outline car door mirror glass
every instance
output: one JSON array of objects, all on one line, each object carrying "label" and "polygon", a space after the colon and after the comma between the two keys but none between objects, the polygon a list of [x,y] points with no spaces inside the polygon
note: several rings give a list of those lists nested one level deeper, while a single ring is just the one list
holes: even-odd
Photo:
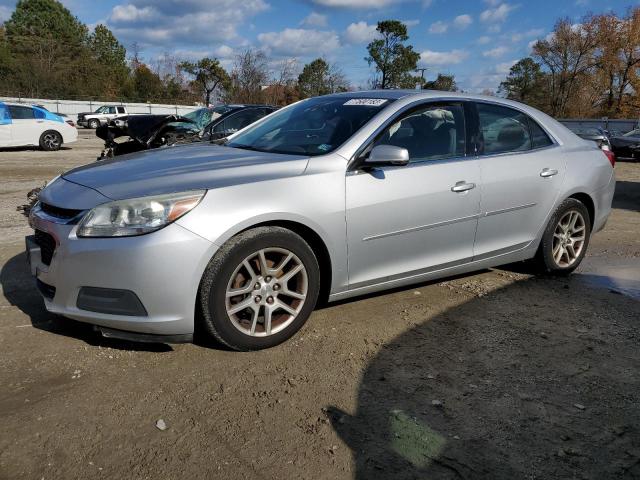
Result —
[{"label": "car door mirror glass", "polygon": [[401,166],[409,164],[409,154],[408,149],[392,145],[378,145],[371,150],[369,157],[365,160],[365,164],[372,166],[381,166],[388,165]]}]

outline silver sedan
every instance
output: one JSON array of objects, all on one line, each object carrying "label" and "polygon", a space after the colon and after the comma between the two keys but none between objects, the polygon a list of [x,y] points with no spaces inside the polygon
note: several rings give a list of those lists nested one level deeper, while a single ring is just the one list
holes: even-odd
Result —
[{"label": "silver sedan", "polygon": [[102,335],[144,341],[189,341],[199,332],[240,351],[272,347],[294,335],[307,320],[319,299],[331,301],[532,258],[547,273],[564,275],[573,271],[584,257],[592,234],[602,229],[609,215],[615,184],[612,155],[583,140],[546,115],[525,105],[495,98],[440,92],[402,91],[371,91],[315,97],[284,108],[233,135],[224,146],[205,143],[163,148],[80,167],[63,174],[45,188],[29,219],[36,234],[26,239],[31,269],[49,311],[95,325]]}]

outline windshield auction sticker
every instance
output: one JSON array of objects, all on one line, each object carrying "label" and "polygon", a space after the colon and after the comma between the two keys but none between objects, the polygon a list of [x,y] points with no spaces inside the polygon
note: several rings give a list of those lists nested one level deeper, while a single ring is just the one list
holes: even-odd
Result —
[{"label": "windshield auction sticker", "polygon": [[344,103],[344,105],[369,106],[381,106],[388,101],[385,99],[377,99],[359,98],[351,99]]}]

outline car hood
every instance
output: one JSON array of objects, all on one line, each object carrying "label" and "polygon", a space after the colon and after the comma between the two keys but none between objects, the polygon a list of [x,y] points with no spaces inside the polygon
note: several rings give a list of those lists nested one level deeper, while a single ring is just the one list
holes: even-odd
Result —
[{"label": "car hood", "polygon": [[221,146],[203,142],[181,146],[159,148],[98,162],[74,169],[62,175],[65,180],[91,189],[114,200],[192,190],[211,189],[235,184],[248,183],[295,176],[302,174],[308,162],[308,156],[275,154]]}]

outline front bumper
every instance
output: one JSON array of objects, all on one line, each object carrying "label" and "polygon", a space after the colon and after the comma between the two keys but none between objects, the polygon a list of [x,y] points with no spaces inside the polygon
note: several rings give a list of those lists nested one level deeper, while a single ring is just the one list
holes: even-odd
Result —
[{"label": "front bumper", "polygon": [[[174,223],[156,232],[136,237],[108,238],[78,238],[75,233],[77,226],[52,222],[47,216],[36,213],[30,219],[32,227],[51,236],[54,248],[48,265],[47,251],[34,242],[34,238],[27,236],[27,250],[32,273],[36,278],[47,310],[76,320],[96,325],[112,336],[124,338],[122,331],[165,336],[188,336],[193,334],[197,291],[204,270],[217,248],[213,243]],[[90,311],[79,307],[78,297],[82,287],[90,287],[133,292],[141,302],[147,315],[123,315]]]}]

